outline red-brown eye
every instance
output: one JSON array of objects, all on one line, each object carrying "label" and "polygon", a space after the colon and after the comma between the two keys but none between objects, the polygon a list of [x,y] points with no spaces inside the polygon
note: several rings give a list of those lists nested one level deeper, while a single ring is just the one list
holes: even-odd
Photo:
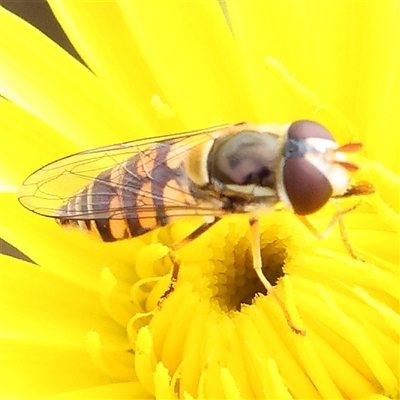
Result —
[{"label": "red-brown eye", "polygon": [[286,142],[283,149],[283,156],[281,165],[282,171],[282,181],[285,193],[295,213],[301,215],[305,215],[313,213],[325,205],[328,200],[332,196],[333,190],[330,182],[321,169],[310,161],[310,157],[321,161],[319,156],[322,155],[319,148],[314,148],[313,138],[324,143],[335,142],[329,131],[321,125],[315,122],[306,120],[293,122],[288,129]]},{"label": "red-brown eye", "polygon": [[334,139],[330,132],[324,127],[318,123],[313,121],[305,120],[300,120],[291,124],[288,130],[287,135],[288,139],[299,139],[316,138],[325,139],[329,140],[334,141]]},{"label": "red-brown eye", "polygon": [[330,183],[326,177],[312,164],[304,158],[300,157],[286,159],[283,169],[283,182],[286,193],[296,214],[301,215],[305,215],[313,213],[325,205],[332,195],[332,188]]}]

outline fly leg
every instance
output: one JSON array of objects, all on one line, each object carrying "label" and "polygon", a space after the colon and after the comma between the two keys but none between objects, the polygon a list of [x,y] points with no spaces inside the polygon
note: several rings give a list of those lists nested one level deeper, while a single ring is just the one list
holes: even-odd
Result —
[{"label": "fly leg", "polygon": [[251,242],[251,247],[253,259],[253,267],[258,277],[266,289],[269,294],[275,298],[281,308],[286,319],[287,323],[293,332],[301,335],[305,337],[306,331],[298,328],[293,323],[289,313],[282,299],[278,294],[272,285],[268,280],[263,273],[262,268],[262,264],[260,244],[260,235],[258,219],[253,217],[249,221],[250,226]]},{"label": "fly leg", "polygon": [[193,240],[199,237],[220,220],[220,218],[216,217],[210,222],[205,222],[184,238],[172,244],[169,251],[168,255],[172,263],[172,267],[170,284],[168,288],[162,296],[161,296],[158,304],[160,305],[169,294],[173,292],[176,283],[178,279],[179,271],[182,263],[179,257],[176,252],[178,250],[185,245],[189,243]]},{"label": "fly leg", "polygon": [[338,203],[333,199],[330,200],[337,206],[337,210],[333,216],[327,228],[323,232],[319,232],[308,220],[305,216],[296,215],[300,220],[317,238],[322,239],[328,236],[334,227],[337,222],[340,230],[341,239],[349,254],[355,259],[361,259],[354,251],[349,241],[343,218],[344,215],[356,209],[359,204],[355,204],[355,205],[349,208],[345,209],[341,209]]}]

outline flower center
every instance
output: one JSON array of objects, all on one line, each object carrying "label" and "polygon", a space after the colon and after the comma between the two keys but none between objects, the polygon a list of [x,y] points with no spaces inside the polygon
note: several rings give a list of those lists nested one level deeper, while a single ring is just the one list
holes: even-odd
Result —
[{"label": "flower center", "polygon": [[[240,311],[242,304],[251,305],[258,294],[267,294],[267,291],[257,276],[253,266],[253,260],[250,251],[247,251],[245,255],[234,254],[233,262],[225,261],[225,271],[217,274],[217,278],[213,281],[215,297],[221,308],[227,311],[236,310]],[[279,278],[284,275],[283,269],[287,255],[286,249],[284,245],[277,241],[266,245],[261,249],[261,253],[263,266],[263,272],[265,276],[272,285],[276,285]]]}]

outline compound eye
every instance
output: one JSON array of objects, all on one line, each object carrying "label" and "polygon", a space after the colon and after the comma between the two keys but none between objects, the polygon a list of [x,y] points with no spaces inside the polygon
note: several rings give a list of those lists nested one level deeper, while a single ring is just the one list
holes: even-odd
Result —
[{"label": "compound eye", "polygon": [[289,139],[297,139],[318,138],[325,139],[329,140],[334,141],[334,139],[330,132],[324,127],[318,123],[313,121],[305,120],[300,120],[291,124],[288,130],[287,134]]},{"label": "compound eye", "polygon": [[297,158],[290,158],[286,160],[283,169],[283,182],[286,193],[296,214],[301,215],[307,215],[315,212],[325,205],[332,195],[332,188],[330,183],[326,177],[312,164],[304,158],[299,157]]}]

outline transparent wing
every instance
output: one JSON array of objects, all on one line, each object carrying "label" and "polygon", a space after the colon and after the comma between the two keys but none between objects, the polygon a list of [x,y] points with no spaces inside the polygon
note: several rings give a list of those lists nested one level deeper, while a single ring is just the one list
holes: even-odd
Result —
[{"label": "transparent wing", "polygon": [[[123,143],[81,152],[58,160],[41,168],[29,176],[19,190],[19,200],[24,207],[40,215],[56,218],[65,217],[69,219],[86,220],[103,218],[112,219],[135,218],[155,218],[162,211],[174,216],[199,215],[214,215],[219,211],[208,205],[203,205],[191,196],[189,189],[177,184],[177,177],[184,181],[185,173],[182,163],[185,156],[192,148],[229,132],[230,124],[205,130],[178,134]],[[75,208],[70,204],[81,204]]]}]

